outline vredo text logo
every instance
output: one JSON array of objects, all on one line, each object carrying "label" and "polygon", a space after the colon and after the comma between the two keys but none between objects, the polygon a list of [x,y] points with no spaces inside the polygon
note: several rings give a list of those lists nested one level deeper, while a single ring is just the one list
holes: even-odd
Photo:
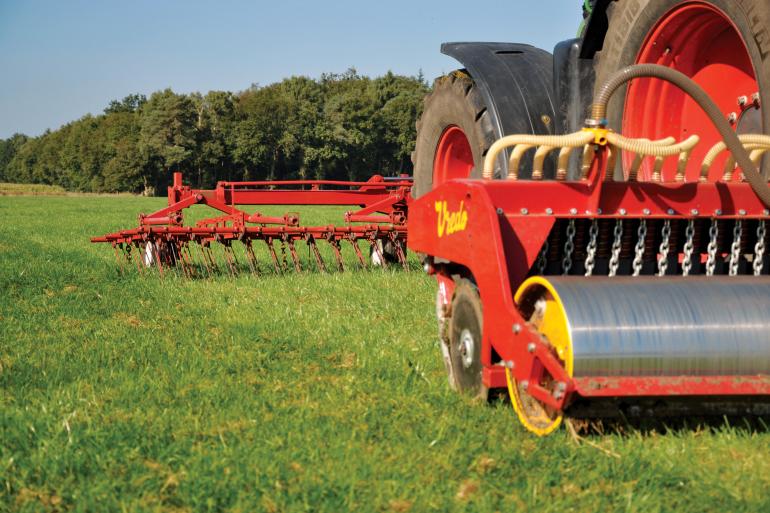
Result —
[{"label": "vredo text logo", "polygon": [[437,216],[437,229],[438,237],[442,237],[445,235],[449,235],[466,229],[468,220],[468,214],[464,207],[464,202],[461,201],[458,209],[454,211],[449,210],[446,201],[435,201],[435,209]]}]

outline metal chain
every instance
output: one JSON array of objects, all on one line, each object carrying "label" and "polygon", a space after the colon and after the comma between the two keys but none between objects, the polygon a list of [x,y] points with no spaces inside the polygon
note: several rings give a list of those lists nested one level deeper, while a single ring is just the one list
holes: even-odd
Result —
[{"label": "metal chain", "polygon": [[568,275],[573,265],[572,258],[572,254],[575,248],[574,241],[575,235],[576,233],[575,220],[571,219],[569,222],[566,233],[567,237],[564,248],[564,257],[562,263],[563,275]]},{"label": "metal chain", "polygon": [[621,248],[623,229],[623,219],[618,219],[615,226],[613,243],[611,251],[611,258],[609,264],[609,276],[614,278],[617,274]]},{"label": "metal chain", "polygon": [[638,231],[638,240],[635,247],[635,256],[632,264],[633,270],[633,276],[637,277],[641,274],[647,233],[647,227],[646,220],[641,220]]},{"label": "metal chain", "polygon": [[754,255],[753,268],[755,276],[760,276],[763,270],[764,264],[765,241],[766,235],[766,222],[762,219],[759,223],[757,230],[757,242],[755,246]]},{"label": "metal chain", "polygon": [[595,262],[597,247],[597,241],[599,230],[597,219],[593,219],[589,231],[589,243],[587,247],[585,266],[585,276],[590,277],[593,273]]},{"label": "metal chain", "polygon": [[706,276],[713,276],[715,272],[716,262],[717,241],[718,231],[718,220],[713,218],[709,232],[709,243],[707,249],[708,256],[706,266]]},{"label": "metal chain", "polygon": [[738,273],[738,268],[740,260],[740,244],[742,236],[742,220],[736,220],[735,226],[733,232],[733,242],[731,248],[731,252],[729,264],[729,276],[736,276]]},{"label": "metal chain", "polygon": [[538,270],[539,275],[544,275],[546,267],[547,261],[547,254],[549,250],[549,244],[548,240],[546,240],[541,250],[536,263]]},{"label": "metal chain", "polygon": [[662,230],[662,240],[659,249],[660,256],[658,262],[658,276],[663,276],[666,274],[668,265],[668,255],[670,248],[671,221],[667,219],[664,223]]},{"label": "metal chain", "polygon": [[694,249],[694,241],[695,227],[694,229],[695,219],[690,219],[685,233],[686,237],[686,242],[684,246],[684,252],[682,264],[682,272],[683,276],[689,276],[692,266],[692,256]]}]

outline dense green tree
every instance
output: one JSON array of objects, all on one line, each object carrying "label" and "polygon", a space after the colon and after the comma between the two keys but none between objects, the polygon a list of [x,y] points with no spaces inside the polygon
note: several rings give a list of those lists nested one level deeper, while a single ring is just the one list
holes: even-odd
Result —
[{"label": "dense green tree", "polygon": [[143,179],[144,189],[147,194],[164,187],[173,171],[189,172],[194,169],[195,153],[197,149],[197,127],[198,115],[195,104],[191,97],[174,93],[171,89],[152,94],[149,100],[141,108],[141,118],[138,151],[148,164]]},{"label": "dense green tree", "polygon": [[254,85],[239,93],[212,91],[206,94],[177,94],[169,89],[152,94],[149,99],[138,93],[110,102],[101,115],[89,115],[33,138],[18,134],[0,142],[0,180],[61,185],[69,190],[90,191],[162,193],[174,170],[186,173],[188,182],[201,187],[210,187],[220,180],[318,178],[365,179],[375,173],[391,175],[409,171],[415,135],[414,125],[422,107],[422,99],[428,90],[421,75],[414,79],[389,73],[375,79],[360,76],[353,68],[341,74],[325,74],[316,80],[306,77],[292,77],[265,87]]},{"label": "dense green tree", "polygon": [[0,181],[11,181],[13,177],[8,172],[8,167],[21,147],[27,142],[29,138],[22,134],[17,133],[6,140],[0,139]]}]

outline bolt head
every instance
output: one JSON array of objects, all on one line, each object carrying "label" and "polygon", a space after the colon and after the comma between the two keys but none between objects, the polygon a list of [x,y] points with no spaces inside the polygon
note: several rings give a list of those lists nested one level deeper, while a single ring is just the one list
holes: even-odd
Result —
[{"label": "bolt head", "polygon": [[748,97],[744,95],[745,96],[740,96],[737,101],[738,105],[742,107],[746,105],[748,102]]},{"label": "bolt head", "polygon": [[733,112],[729,114],[727,120],[731,123],[736,123],[738,118],[737,113]]},{"label": "bolt head", "polygon": [[530,342],[527,347],[528,352],[533,354],[536,348],[535,343],[531,342]]},{"label": "bolt head", "polygon": [[752,95],[752,101],[757,105],[759,104],[760,100],[760,96],[759,92],[757,92]]},{"label": "bolt head", "polygon": [[738,215],[745,216],[747,213],[748,212],[744,209],[740,209],[738,213],[740,214]]},{"label": "bolt head", "polygon": [[597,213],[598,215],[602,215],[603,213],[602,209],[600,207],[598,210],[597,208]]},{"label": "bolt head", "polygon": [[697,209],[693,209],[692,208],[691,213],[693,216],[697,216],[699,215],[699,211]]},{"label": "bolt head", "polygon": [[651,210],[647,208],[644,208],[643,210],[643,214],[647,216],[651,214]]},{"label": "bolt head", "polygon": [[504,362],[505,367],[512,370],[515,366],[514,361],[510,360],[508,360]]},{"label": "bolt head", "polygon": [[553,213],[553,209],[549,207],[548,209],[547,207],[545,211],[547,215],[552,215]]},{"label": "bolt head", "polygon": [[520,211],[522,215],[527,215],[528,213],[528,209],[526,208],[522,208]]},{"label": "bolt head", "polygon": [[763,215],[768,216],[766,215],[770,215],[770,210],[766,209],[763,210]]},{"label": "bolt head", "polygon": [[721,216],[723,213],[724,212],[720,209],[716,209],[714,213],[717,216]]},{"label": "bolt head", "polygon": [[675,213],[676,212],[672,209],[670,207],[667,211],[667,214],[670,215],[674,215]]},{"label": "bolt head", "polygon": [[570,210],[570,214],[573,215],[577,215],[578,211],[576,208],[571,208]]},{"label": "bolt head", "polygon": [[514,323],[512,329],[513,333],[516,334],[520,333],[522,328],[520,324],[518,323]]},{"label": "bolt head", "polygon": [[627,213],[626,209],[622,208],[619,211],[620,215],[621,215],[625,216]]},{"label": "bolt head", "polygon": [[503,209],[498,207],[496,211],[498,215],[503,215],[504,213]]}]

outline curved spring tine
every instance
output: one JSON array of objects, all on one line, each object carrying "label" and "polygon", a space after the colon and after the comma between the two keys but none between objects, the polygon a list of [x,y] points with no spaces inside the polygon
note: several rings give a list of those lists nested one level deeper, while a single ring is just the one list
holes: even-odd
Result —
[{"label": "curved spring tine", "polygon": [[332,239],[327,239],[331,246],[333,250],[339,271],[344,273],[344,266],[339,241]]},{"label": "curved spring tine", "polygon": [[312,235],[307,235],[306,241],[308,248],[313,254],[317,267],[320,272],[326,272],[326,268],[319,251],[315,240]]},{"label": "curved spring tine", "polygon": [[218,272],[218,267],[212,256],[209,242],[208,244],[201,244],[201,252],[203,256],[206,263],[206,266],[210,276]]},{"label": "curved spring tine", "polygon": [[232,278],[236,277],[238,273],[237,266],[236,267],[237,262],[234,255],[230,241],[222,242],[223,248],[223,252],[226,264],[228,268],[229,273]]},{"label": "curved spring tine", "polygon": [[[114,243],[113,247],[116,260],[118,267],[118,272],[121,276],[124,275],[123,260],[120,255],[118,249],[118,245]],[[122,243],[120,249],[122,250]]]},{"label": "curved spring tine", "polygon": [[358,245],[358,241],[355,237],[351,236],[352,237],[348,238],[349,241],[353,247],[356,256],[360,264],[362,269],[366,269],[367,265],[359,246]]},{"label": "curved spring tine", "polygon": [[254,250],[251,239],[245,239],[244,244],[246,248],[246,255],[248,263],[250,270],[253,275],[258,276],[260,273],[258,262],[255,255]]},{"label": "curved spring tine", "polygon": [[294,266],[296,272],[301,273],[302,271],[301,265],[297,254],[293,239],[289,238],[287,241],[287,243]]},{"label": "curved spring tine", "polygon": [[374,237],[376,236],[370,236],[369,241],[370,245],[375,253],[376,253],[383,268],[387,269],[388,265],[383,255],[381,245],[377,243],[381,240]]},{"label": "curved spring tine", "polygon": [[399,262],[402,266],[405,271],[409,271],[408,266],[407,258],[400,240],[395,233],[390,233],[389,237],[394,246],[396,251],[396,255]]},{"label": "curved spring tine", "polygon": [[154,255],[154,260],[157,266],[160,278],[163,279],[164,275],[163,265],[161,261],[157,243],[152,241],[147,242],[151,245],[151,249]]},{"label": "curved spring tine", "polygon": [[196,272],[194,262],[191,254],[189,248],[189,242],[186,241],[180,244],[180,252],[185,265],[187,269],[190,280],[196,278]]},{"label": "curved spring tine", "polygon": [[273,262],[274,267],[276,274],[282,274],[282,267],[279,260],[273,245],[273,239],[269,236],[265,241],[268,247],[271,258]]}]

